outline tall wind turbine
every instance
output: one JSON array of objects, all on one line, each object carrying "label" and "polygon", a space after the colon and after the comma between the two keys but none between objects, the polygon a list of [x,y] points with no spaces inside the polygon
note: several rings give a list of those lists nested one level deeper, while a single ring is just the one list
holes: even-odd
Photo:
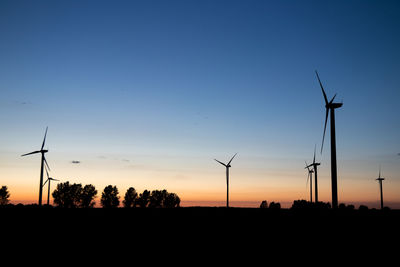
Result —
[{"label": "tall wind turbine", "polygon": [[51,204],[50,203],[50,182],[53,181],[60,181],[49,176],[49,174],[47,170],[47,167],[46,169],[46,173],[48,178],[43,185],[43,188],[48,181],[48,190],[47,205]]},{"label": "tall wind turbine", "polygon": [[307,185],[309,180],[310,182],[310,202],[312,202],[313,201],[312,196],[312,173],[314,172],[313,169],[308,168],[310,167],[307,163],[306,161],[305,163],[306,165],[305,170],[307,167],[308,172],[307,183]]},{"label": "tall wind turbine", "polygon": [[382,181],[386,179],[384,178],[382,178],[381,175],[381,170],[379,167],[379,177],[375,180],[379,181],[380,187],[380,191],[381,205],[381,209],[383,209],[383,192],[382,185]]},{"label": "tall wind turbine", "polygon": [[315,162],[316,147],[315,146],[314,152],[313,163],[307,166],[308,167],[313,167],[314,172],[315,190],[314,188],[315,196],[315,201],[317,204],[318,200],[318,185],[317,172],[318,166],[321,164],[317,162]]},{"label": "tall wind turbine", "polygon": [[227,196],[226,207],[229,208],[229,169],[231,166],[230,164],[235,156],[238,154],[236,153],[227,164],[225,164],[220,161],[219,161],[216,159],[214,160],[226,167],[226,175],[227,191]]},{"label": "tall wind turbine", "polygon": [[47,126],[46,129],[42,145],[40,150],[31,152],[26,154],[21,155],[21,156],[25,156],[33,154],[40,153],[42,154],[41,161],[40,179],[39,190],[39,199],[38,203],[40,207],[42,204],[42,197],[43,179],[43,175],[44,163],[50,169],[48,165],[45,157],[45,153],[46,153],[49,151],[44,149],[45,142],[48,128]]},{"label": "tall wind turbine", "polygon": [[336,96],[336,93],[333,97],[328,103],[327,97],[317,71],[316,70],[316,74],[324,97],[325,102],[326,114],[323,137],[321,148],[321,153],[322,153],[325,135],[329,111],[330,113],[330,126],[331,134],[330,132],[331,142],[331,176],[332,198],[332,207],[337,209],[338,205],[337,180],[337,172],[336,149],[335,125],[335,109],[342,107],[343,103],[335,103],[333,102]]}]

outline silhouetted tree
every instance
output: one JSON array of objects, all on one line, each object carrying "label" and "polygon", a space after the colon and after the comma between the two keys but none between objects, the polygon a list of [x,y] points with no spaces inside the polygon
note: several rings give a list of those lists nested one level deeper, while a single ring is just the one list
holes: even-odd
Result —
[{"label": "silhouetted tree", "polygon": [[178,195],[174,193],[170,193],[166,190],[165,189],[163,190],[153,190],[150,194],[150,191],[146,190],[144,190],[143,194],[142,192],[136,200],[136,205],[142,208],[147,208],[145,207],[154,208],[175,208],[180,207],[180,201],[181,201]]},{"label": "silhouetted tree", "polygon": [[383,211],[387,212],[391,210],[390,207],[385,206],[383,209]]},{"label": "silhouetted tree", "polygon": [[101,204],[103,208],[114,208],[118,207],[120,203],[118,193],[119,193],[117,187],[115,186],[110,185],[106,187],[105,187],[102,194],[101,200]]},{"label": "silhouetted tree", "polygon": [[142,208],[146,208],[147,207],[150,200],[150,191],[146,190],[144,190],[143,193],[140,194],[136,202],[137,202],[138,206]]},{"label": "silhouetted tree", "polygon": [[310,208],[311,206],[310,202],[309,202],[305,200],[295,200],[292,205],[291,209],[301,209]]},{"label": "silhouetted tree", "polygon": [[291,209],[295,209],[293,210],[300,209],[320,209],[318,210],[325,209],[330,209],[331,207],[330,203],[320,202],[320,201],[316,203],[307,201],[305,200],[295,200],[292,205]]},{"label": "silhouetted tree", "polygon": [[269,206],[269,209],[273,209],[280,210],[281,208],[281,207],[280,203],[271,202]]},{"label": "silhouetted tree", "polygon": [[54,199],[54,203],[58,206],[64,208],[75,208],[80,206],[82,189],[82,185],[80,184],[73,184],[71,185],[68,181],[66,182],[57,184],[57,188],[53,191],[52,195]]},{"label": "silhouetted tree", "polygon": [[180,207],[180,199],[177,194],[173,193],[168,193],[165,197],[163,205],[166,208],[176,208]]},{"label": "silhouetted tree", "polygon": [[9,192],[7,186],[2,186],[0,189],[0,205],[7,205],[9,202],[10,193]]},{"label": "silhouetted tree", "polygon": [[331,204],[328,202],[322,202],[318,201],[320,202],[314,203],[314,206],[318,209],[329,209],[331,208]]},{"label": "silhouetted tree", "polygon": [[260,205],[260,208],[268,208],[268,205],[266,200],[263,200]]},{"label": "silhouetted tree", "polygon": [[95,205],[95,201],[94,200],[97,194],[97,191],[93,185],[89,184],[90,185],[85,185],[81,192],[80,199],[80,207],[85,208],[91,208]]},{"label": "silhouetted tree", "polygon": [[161,191],[159,190],[154,190],[151,192],[150,199],[148,207],[153,208],[159,208],[163,207],[163,201],[165,198],[167,193],[166,190]]},{"label": "silhouetted tree", "polygon": [[177,195],[173,193],[169,193],[168,191],[164,189],[165,190],[153,190],[151,193],[149,202],[148,207],[155,208],[174,208],[179,207],[180,203],[180,199]]},{"label": "silhouetted tree", "polygon": [[132,208],[136,206],[136,202],[138,197],[138,195],[135,189],[136,188],[130,187],[125,194],[125,196],[123,202],[123,206],[126,208]]}]

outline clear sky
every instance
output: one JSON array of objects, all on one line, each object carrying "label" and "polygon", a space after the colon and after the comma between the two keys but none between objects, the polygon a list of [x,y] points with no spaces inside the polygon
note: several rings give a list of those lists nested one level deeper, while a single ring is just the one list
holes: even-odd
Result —
[{"label": "clear sky", "polygon": [[237,152],[231,168],[230,198],[233,205],[258,206],[262,200],[281,202],[285,207],[297,199],[308,199],[304,161],[311,162],[315,143],[319,162],[319,194],[322,201],[331,201],[329,123],[323,153],[319,153],[322,139],[325,111],[323,97],[314,72],[318,70],[329,99],[337,92],[336,101],[343,101],[343,107],[336,111],[339,203],[364,203],[371,207],[379,207],[378,166],[383,169],[385,205],[400,208],[400,119],[398,107],[400,96],[400,5],[399,1],[164,1],[12,1],[2,0],[0,6],[0,185],[8,185],[12,202],[36,203],[38,196],[40,156],[19,157],[25,153],[40,149],[45,129],[49,127],[46,149],[52,176],[62,181],[95,185],[100,194],[107,184],[117,185],[122,198],[128,187],[133,186],[137,191],[163,189],[177,193],[185,205],[223,205],[226,197],[225,168],[213,160],[227,161]]}]

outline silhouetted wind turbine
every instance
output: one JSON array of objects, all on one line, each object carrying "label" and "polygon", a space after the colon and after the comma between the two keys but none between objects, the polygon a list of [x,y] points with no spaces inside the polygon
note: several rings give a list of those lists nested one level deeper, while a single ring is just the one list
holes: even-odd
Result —
[{"label": "silhouetted wind turbine", "polygon": [[375,180],[379,181],[380,187],[380,191],[381,205],[381,209],[383,209],[383,192],[382,185],[382,181],[386,179],[382,177],[381,176],[381,170],[379,167],[379,177]]},{"label": "silhouetted wind turbine", "polygon": [[313,163],[307,166],[307,167],[311,167],[312,166],[314,171],[314,175],[315,187],[314,191],[315,193],[315,201],[317,204],[318,200],[318,187],[317,172],[318,166],[321,164],[316,162],[315,161],[316,148],[315,146],[314,152]]},{"label": "silhouetted wind turbine", "polygon": [[47,205],[51,204],[50,203],[50,182],[53,181],[60,181],[56,179],[50,177],[48,172],[47,169],[46,167],[46,173],[48,178],[43,185],[43,188],[48,181],[48,192]]},{"label": "silhouetted wind turbine", "polygon": [[41,161],[40,181],[39,188],[39,199],[38,203],[40,207],[42,204],[42,197],[43,179],[43,173],[44,165],[45,163],[49,170],[50,169],[48,165],[45,157],[45,153],[46,153],[49,151],[44,149],[45,142],[48,128],[47,126],[46,129],[42,145],[40,150],[31,152],[26,154],[21,155],[21,156],[25,156],[33,154],[40,153],[42,154]]},{"label": "silhouetted wind turbine", "polygon": [[335,109],[342,107],[343,103],[335,103],[333,102],[336,96],[336,93],[333,97],[328,103],[327,97],[317,71],[315,71],[324,97],[325,102],[326,114],[323,137],[321,148],[321,153],[322,153],[327,123],[329,111],[330,113],[330,125],[331,135],[330,133],[331,141],[331,176],[332,198],[332,207],[337,209],[338,205],[337,180],[337,172],[336,149],[335,125]]},{"label": "silhouetted wind turbine", "polygon": [[306,165],[305,170],[307,167],[308,172],[307,183],[307,185],[309,180],[310,182],[310,202],[312,202],[312,177],[313,169],[310,169],[308,164],[307,163],[306,161],[305,163]]},{"label": "silhouetted wind turbine", "polygon": [[236,153],[227,164],[225,164],[220,161],[219,161],[216,159],[214,160],[226,167],[226,175],[227,191],[227,200],[226,205],[228,209],[229,207],[229,169],[231,166],[230,164],[235,156],[238,154]]}]

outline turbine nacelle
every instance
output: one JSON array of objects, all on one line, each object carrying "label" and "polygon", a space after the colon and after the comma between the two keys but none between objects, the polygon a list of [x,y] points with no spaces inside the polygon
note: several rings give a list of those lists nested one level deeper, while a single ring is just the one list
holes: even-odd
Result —
[{"label": "turbine nacelle", "polygon": [[313,167],[315,170],[315,167],[319,166],[321,164],[317,162],[315,162],[316,152],[316,144],[314,148],[313,162],[310,164],[308,166],[306,162],[306,166],[305,168]]},{"label": "turbine nacelle", "polygon": [[43,185],[43,188],[45,186],[48,181],[50,184],[50,181],[60,181],[60,180],[49,177],[45,182]]},{"label": "turbine nacelle", "polygon": [[321,165],[321,163],[313,163],[308,166],[308,167],[312,167]]},{"label": "turbine nacelle", "polygon": [[36,151],[35,151],[21,155],[21,156],[25,156],[38,153],[42,153],[43,154],[48,152],[49,150],[44,149],[44,147],[46,139],[48,128],[47,126],[46,129],[42,145],[40,150]]},{"label": "turbine nacelle", "polygon": [[328,104],[324,106],[328,109],[334,109],[339,108],[343,106],[343,103],[328,103]]},{"label": "turbine nacelle", "polygon": [[313,165],[313,164],[308,165],[306,161],[305,163],[306,167],[303,169],[308,169],[309,174],[310,173],[313,173],[315,171],[312,169],[309,168],[314,166]]},{"label": "turbine nacelle", "polygon": [[379,167],[379,176],[376,180],[378,181],[382,181],[386,179],[382,177],[381,176],[381,167]]},{"label": "turbine nacelle", "polygon": [[238,154],[236,153],[227,164],[224,163],[216,159],[213,159],[216,161],[227,168],[229,168],[232,166],[230,164],[235,156]]}]

